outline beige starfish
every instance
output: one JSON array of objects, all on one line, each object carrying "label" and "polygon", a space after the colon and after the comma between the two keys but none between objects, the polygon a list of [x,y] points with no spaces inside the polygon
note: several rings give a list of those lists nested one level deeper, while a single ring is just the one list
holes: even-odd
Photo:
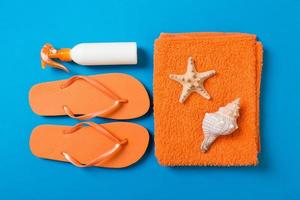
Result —
[{"label": "beige starfish", "polygon": [[197,72],[194,66],[194,62],[191,56],[188,59],[187,69],[186,73],[182,75],[170,74],[170,78],[180,83],[183,87],[181,95],[178,102],[182,103],[185,101],[192,92],[196,92],[202,96],[207,99],[211,98],[207,91],[205,89],[203,85],[204,81],[209,78],[216,74],[216,70],[212,70],[200,73]]}]

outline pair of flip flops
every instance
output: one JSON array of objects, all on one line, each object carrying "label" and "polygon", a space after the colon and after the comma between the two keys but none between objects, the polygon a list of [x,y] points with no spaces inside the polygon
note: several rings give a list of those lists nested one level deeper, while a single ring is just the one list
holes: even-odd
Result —
[{"label": "pair of flip flops", "polygon": [[[137,118],[143,115],[148,111],[150,104],[149,97],[143,85],[137,80],[131,76],[124,74],[114,73],[91,76],[75,76],[65,80],[43,83],[33,86],[30,92],[29,97],[30,106],[35,113],[42,116],[61,116],[66,115],[73,118],[81,120],[87,120],[96,117],[100,117],[120,120]],[[147,130],[143,127],[134,123],[124,122],[115,122],[104,124],[97,124],[93,122],[83,122],[73,126],[42,125],[35,128],[32,133],[30,140],[30,147],[33,154],[38,157],[48,159],[69,162],[78,167],[88,167],[92,166],[114,168],[119,168],[126,167],[138,161],[146,151],[149,140],[149,135]]]}]

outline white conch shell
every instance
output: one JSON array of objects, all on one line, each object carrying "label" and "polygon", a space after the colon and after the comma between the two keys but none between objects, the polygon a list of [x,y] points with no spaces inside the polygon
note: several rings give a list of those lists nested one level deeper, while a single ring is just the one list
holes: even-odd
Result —
[{"label": "white conch shell", "polygon": [[223,135],[228,135],[235,131],[238,127],[237,123],[237,119],[239,116],[240,97],[232,102],[223,107],[220,107],[218,111],[214,113],[206,113],[202,123],[202,127],[204,134],[204,139],[201,146],[201,151],[204,152],[208,151],[208,150],[217,137]]}]

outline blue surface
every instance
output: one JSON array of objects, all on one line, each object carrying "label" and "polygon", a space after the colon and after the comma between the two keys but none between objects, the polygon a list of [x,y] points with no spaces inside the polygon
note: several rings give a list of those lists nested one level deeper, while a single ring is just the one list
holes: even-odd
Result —
[{"label": "blue surface", "polygon": [[[300,95],[299,85],[300,63],[299,59],[300,33],[299,1],[286,0],[282,1],[266,0],[241,1],[235,0],[224,1],[210,0],[196,1],[186,0],[160,1],[162,0],[137,1],[73,1],[69,0],[35,1],[18,1],[0,0],[0,37],[1,79],[0,89],[1,93],[0,163],[0,199],[79,199],[218,199],[300,199],[299,175],[300,165],[300,142],[299,111]],[[112,72],[124,72],[135,76],[144,83],[152,96],[153,42],[160,32],[191,32],[194,31],[246,32],[257,34],[265,47],[264,65],[262,83],[261,114],[262,150],[259,167],[225,168],[186,167],[180,168],[168,168],[159,166],[154,155],[153,135],[154,135],[152,110],[147,116],[133,121],[146,127],[151,132],[151,145],[142,160],[130,168],[118,170],[96,168],[88,169],[78,169],[69,164],[38,159],[31,154],[28,143],[31,131],[35,126],[42,124],[73,124],[77,121],[64,117],[40,117],[31,112],[28,102],[28,92],[31,86],[40,82],[68,78],[69,74],[49,68],[45,70],[40,69],[39,51],[44,42],[51,42],[58,47],[71,47],[80,42],[111,41],[137,41],[139,48],[139,62],[138,66],[102,67],[84,67],[73,64],[68,64],[73,74],[92,74]],[[94,121],[101,123],[109,120],[95,119]]]}]

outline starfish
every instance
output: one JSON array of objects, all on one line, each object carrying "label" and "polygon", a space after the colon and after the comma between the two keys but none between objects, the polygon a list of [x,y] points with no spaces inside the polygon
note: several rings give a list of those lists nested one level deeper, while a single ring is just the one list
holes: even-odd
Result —
[{"label": "starfish", "polygon": [[207,91],[205,89],[203,85],[204,81],[209,78],[215,75],[217,71],[213,70],[207,71],[206,72],[198,73],[195,68],[193,58],[189,56],[188,60],[187,69],[186,73],[182,75],[170,74],[170,79],[174,80],[180,83],[183,87],[181,95],[178,102],[182,103],[185,101],[192,92],[196,92],[206,99],[210,99],[211,98]]}]

